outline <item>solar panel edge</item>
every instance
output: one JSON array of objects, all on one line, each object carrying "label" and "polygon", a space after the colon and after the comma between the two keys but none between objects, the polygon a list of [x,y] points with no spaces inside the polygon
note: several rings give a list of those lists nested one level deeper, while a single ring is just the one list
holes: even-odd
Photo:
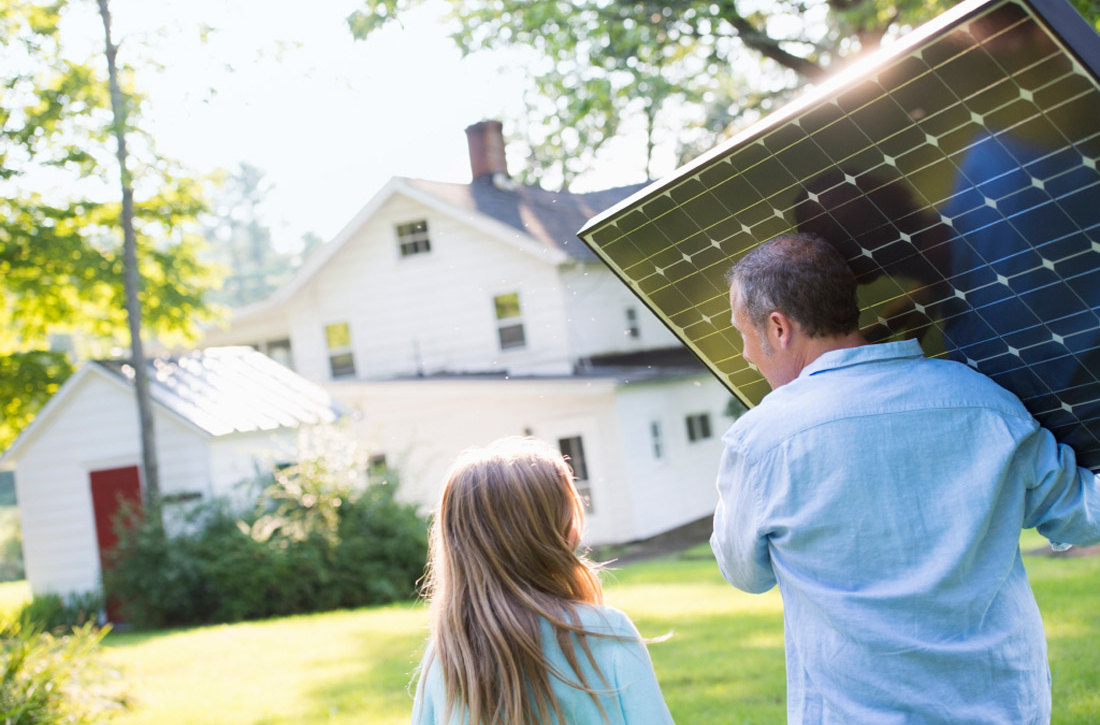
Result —
[{"label": "solar panel edge", "polygon": [[[706,167],[721,160],[728,151],[740,145],[750,143],[783,121],[800,113],[893,58],[900,58],[943,28],[962,23],[982,12],[1007,3],[1020,4],[1023,0],[965,0],[907,34],[896,43],[866,56],[790,102],[717,146],[589,219],[576,234],[588,245],[583,235],[593,233],[607,224],[610,220],[667,191],[686,176],[703,171]],[[1046,2],[1065,2],[1065,0],[1039,0]]]},{"label": "solar panel edge", "polygon": [[[630,279],[626,277],[618,265],[611,260],[602,249],[593,244],[588,244],[593,252],[648,310],[657,317],[660,322],[716,377],[731,394],[747,407],[752,407],[752,403],[729,380],[728,375],[719,369],[689,340],[684,339],[677,328],[660,309],[655,309],[643,295],[639,293]],[[582,241],[588,243],[582,236]]]},{"label": "solar panel edge", "polygon": [[1073,55],[1095,75],[1100,77],[1100,45],[1096,41],[1097,33],[1067,0],[1020,0],[1028,5],[1064,40],[1068,51]]}]

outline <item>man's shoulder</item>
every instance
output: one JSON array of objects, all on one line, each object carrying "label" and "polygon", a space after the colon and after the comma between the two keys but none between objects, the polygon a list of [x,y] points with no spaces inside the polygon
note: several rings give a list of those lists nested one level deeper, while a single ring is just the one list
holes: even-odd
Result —
[{"label": "man's shoulder", "polygon": [[942,359],[914,358],[889,368],[872,365],[848,367],[799,378],[769,393],[760,404],[746,412],[732,425],[723,438],[727,445],[749,454],[753,451],[764,452],[799,434],[835,421],[921,410],[985,409],[994,414],[1015,417],[1031,417],[1018,398],[986,376],[960,363]]}]

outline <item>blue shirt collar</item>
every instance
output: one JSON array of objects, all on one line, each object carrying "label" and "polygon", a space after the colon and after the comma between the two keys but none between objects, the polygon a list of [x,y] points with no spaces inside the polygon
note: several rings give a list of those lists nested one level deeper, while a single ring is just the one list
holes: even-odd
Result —
[{"label": "blue shirt collar", "polygon": [[831,370],[867,363],[899,359],[925,357],[918,340],[909,340],[865,345],[828,351],[803,368],[798,378],[806,377]]}]

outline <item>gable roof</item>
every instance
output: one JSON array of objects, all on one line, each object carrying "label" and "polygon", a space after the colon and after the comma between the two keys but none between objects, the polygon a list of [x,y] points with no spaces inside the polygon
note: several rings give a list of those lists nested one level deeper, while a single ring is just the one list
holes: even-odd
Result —
[{"label": "gable roof", "polygon": [[[169,358],[147,359],[151,396],[153,400],[201,430],[213,436],[288,428],[334,422],[340,413],[329,395],[320,387],[252,348],[242,347],[209,348]],[[94,362],[132,384],[134,373],[128,362],[116,360]]]},{"label": "gable roof", "polygon": [[592,217],[626,198],[647,184],[643,183],[587,193],[555,192],[536,187],[517,184],[503,188],[486,179],[477,180],[469,184],[461,184],[414,179],[406,179],[408,184],[444,200],[457,207],[478,212],[525,233],[549,248],[560,250],[572,258],[584,262],[598,261],[596,255],[576,237],[578,230]]},{"label": "gable roof", "polygon": [[[168,358],[147,359],[151,398],[156,405],[198,432],[211,437],[333,422],[340,416],[340,409],[323,389],[260,353],[248,347],[224,347],[206,349]],[[133,390],[134,370],[126,360],[102,360],[87,363],[63,385],[0,458],[0,463],[8,463],[18,458],[19,451],[65,404],[86,377],[96,375],[108,379],[130,394]]]},{"label": "gable roof", "polygon": [[577,231],[594,215],[610,207],[644,187],[644,183],[581,194],[547,191],[537,187],[516,184],[513,188],[501,188],[487,180],[463,184],[394,177],[328,242],[309,258],[286,283],[267,297],[235,310],[232,317],[239,321],[285,302],[326,265],[393,195],[402,194],[440,212],[454,217],[509,245],[558,264],[573,259],[582,262],[595,262],[599,260],[576,236]]}]

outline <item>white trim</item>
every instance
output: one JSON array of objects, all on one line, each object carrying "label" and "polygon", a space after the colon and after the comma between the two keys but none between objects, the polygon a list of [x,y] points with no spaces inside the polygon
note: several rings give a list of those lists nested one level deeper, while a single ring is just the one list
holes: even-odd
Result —
[{"label": "white trim", "polygon": [[[95,374],[109,381],[126,392],[128,396],[133,397],[135,392],[134,386],[122,380],[119,376],[94,361],[87,363],[64,383],[16,439],[0,457],[0,468],[14,467],[18,457],[18,451],[34,438],[38,430],[44,428],[62,408],[67,400],[89,375]],[[156,407],[175,418],[194,431],[208,438],[214,438],[213,434],[203,429],[177,412],[151,397]]]},{"label": "white trim", "polygon": [[396,194],[400,194],[444,215],[474,228],[518,250],[555,265],[565,264],[570,258],[565,252],[541,244],[531,236],[478,211],[455,206],[426,191],[419,189],[402,177],[392,177],[332,239],[311,256],[292,278],[266,298],[240,308],[227,320],[228,327],[245,321],[250,317],[267,311],[288,301],[346,245],[384,204]]}]

